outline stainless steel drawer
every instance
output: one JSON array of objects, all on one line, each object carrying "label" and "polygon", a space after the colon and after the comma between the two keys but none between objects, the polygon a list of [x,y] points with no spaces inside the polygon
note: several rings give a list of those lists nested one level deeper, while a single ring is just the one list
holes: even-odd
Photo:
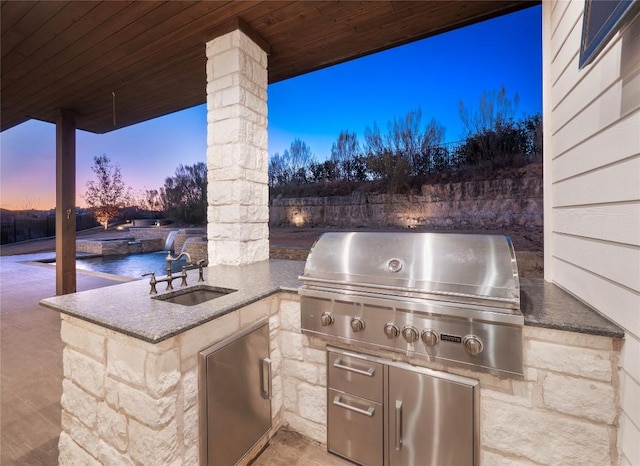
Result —
[{"label": "stainless steel drawer", "polygon": [[329,388],[328,393],[328,431],[327,446],[329,451],[349,459],[354,462],[367,466],[383,466],[383,453],[384,437],[383,428],[383,409],[382,404],[340,392]]},{"label": "stainless steel drawer", "polygon": [[378,363],[359,358],[354,355],[350,355],[328,351],[328,384],[330,388],[380,403],[383,403],[383,365]]}]

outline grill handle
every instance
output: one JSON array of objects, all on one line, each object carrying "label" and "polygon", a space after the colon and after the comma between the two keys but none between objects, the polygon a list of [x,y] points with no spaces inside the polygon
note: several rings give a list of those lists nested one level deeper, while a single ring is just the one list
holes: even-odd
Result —
[{"label": "grill handle", "polygon": [[333,405],[364,415],[370,417],[374,416],[375,409],[374,407],[370,407],[366,410],[361,409],[347,404],[340,400],[340,395],[336,395],[333,401]]},{"label": "grill handle", "polygon": [[375,368],[369,368],[365,370],[343,365],[341,359],[337,359],[333,364],[333,367],[362,375],[369,377],[373,377],[375,373]]},{"label": "grill handle", "polygon": [[[367,283],[352,281],[326,279],[317,277],[311,278],[304,276],[299,276],[298,279],[305,283],[301,289],[303,296],[307,289],[315,287],[328,289],[335,294],[336,284],[339,288],[346,289],[361,290],[366,293],[369,290],[380,290],[385,294],[392,292],[405,296],[414,297],[418,299],[423,299],[427,297],[438,300],[451,297],[457,298],[470,299],[493,306],[519,309],[520,305],[519,284],[513,290],[491,287],[497,291],[501,291],[508,296],[493,296],[489,297],[480,295],[478,287],[471,285],[465,285],[467,292],[416,288],[413,286],[399,286],[387,284]],[[455,285],[459,287],[462,285]]]}]

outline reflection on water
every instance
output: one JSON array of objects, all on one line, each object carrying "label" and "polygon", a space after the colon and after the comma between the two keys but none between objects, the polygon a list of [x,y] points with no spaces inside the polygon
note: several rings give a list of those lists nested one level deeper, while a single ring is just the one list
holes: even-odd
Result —
[{"label": "reflection on water", "polygon": [[[148,253],[120,255],[112,255],[88,258],[80,258],[76,260],[76,265],[77,269],[87,270],[134,278],[141,278],[142,274],[151,272],[155,272],[157,276],[166,275],[166,251],[159,251]],[[186,260],[184,257],[179,260],[172,263],[172,272],[179,273],[186,264]]]}]

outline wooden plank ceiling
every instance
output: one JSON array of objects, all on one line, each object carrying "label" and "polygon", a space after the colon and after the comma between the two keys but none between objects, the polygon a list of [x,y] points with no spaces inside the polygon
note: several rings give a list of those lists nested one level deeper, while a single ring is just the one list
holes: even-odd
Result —
[{"label": "wooden plank ceiling", "polygon": [[[54,123],[59,108],[76,111],[78,128],[97,133],[107,132],[206,102],[205,42],[239,25],[257,37],[269,52],[269,82],[273,83],[315,70],[534,5],[537,1],[315,1],[170,1],[166,2],[146,1],[117,2],[113,1],[4,1],[0,9],[1,91],[1,131],[33,118]],[[115,125],[113,107],[115,92]]]}]

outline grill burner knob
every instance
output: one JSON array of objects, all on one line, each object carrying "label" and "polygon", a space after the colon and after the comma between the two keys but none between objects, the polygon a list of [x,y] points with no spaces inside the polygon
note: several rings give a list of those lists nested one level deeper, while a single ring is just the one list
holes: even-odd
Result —
[{"label": "grill burner knob", "polygon": [[419,338],[419,334],[417,330],[413,327],[409,326],[407,326],[403,328],[402,333],[403,338],[409,343],[413,343],[414,342]]},{"label": "grill burner knob", "polygon": [[323,312],[320,318],[320,322],[323,327],[330,326],[334,323],[334,319],[333,315],[329,312]]},{"label": "grill burner knob", "polygon": [[350,322],[353,332],[357,333],[363,331],[365,327],[365,323],[364,322],[361,318],[357,317],[353,317]]},{"label": "grill burner knob", "polygon": [[399,329],[397,326],[392,323],[386,323],[384,327],[384,332],[388,339],[393,339],[399,336]]},{"label": "grill burner knob", "polygon": [[470,355],[475,356],[483,351],[483,345],[480,339],[473,335],[467,335],[463,340],[463,345],[465,349]]},{"label": "grill burner knob", "polygon": [[426,329],[421,333],[421,338],[426,347],[430,347],[435,346],[438,342],[438,335],[434,330],[430,329]]}]

